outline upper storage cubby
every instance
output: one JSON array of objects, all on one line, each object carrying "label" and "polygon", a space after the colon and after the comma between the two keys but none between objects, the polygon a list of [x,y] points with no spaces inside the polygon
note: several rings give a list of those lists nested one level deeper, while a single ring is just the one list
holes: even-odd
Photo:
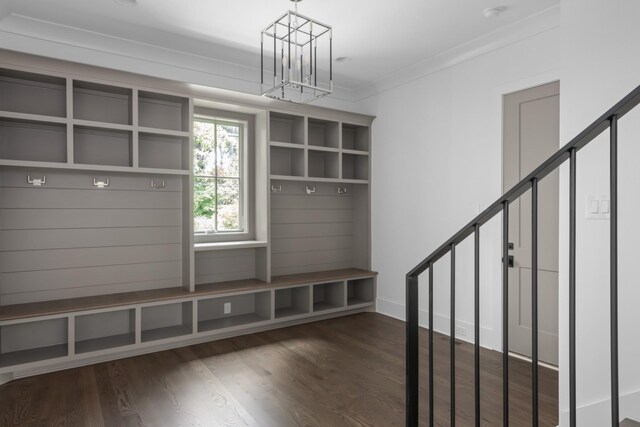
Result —
[{"label": "upper storage cubby", "polygon": [[62,78],[6,69],[0,69],[0,111],[60,117],[66,117],[66,79]]},{"label": "upper storage cubby", "polygon": [[23,161],[37,161],[62,163],[66,162],[67,152],[67,127],[63,124],[40,122],[24,120],[0,119],[0,159]]},{"label": "upper storage cubby", "polygon": [[309,150],[308,155],[308,177],[319,178],[337,179],[339,176],[339,156],[337,152],[319,151]]},{"label": "upper storage cubby", "polygon": [[305,150],[301,148],[289,148],[273,146],[270,149],[270,174],[273,176],[288,176],[303,177],[305,173]]},{"label": "upper storage cubby", "polygon": [[270,112],[270,141],[295,144],[305,144],[305,121],[304,117],[278,113]]},{"label": "upper storage cubby", "polygon": [[153,134],[151,133],[139,133],[139,166],[144,168],[188,170],[188,151],[189,145],[188,138],[175,136]]},{"label": "upper storage cubby", "polygon": [[345,150],[354,150],[368,152],[369,150],[369,128],[365,126],[361,126],[346,124],[342,123],[342,148]]},{"label": "upper storage cubby", "polygon": [[132,133],[128,131],[105,129],[81,126],[74,126],[74,163],[79,164],[85,164],[111,166],[132,167]]},{"label": "upper storage cubby", "polygon": [[310,118],[308,122],[308,144],[314,146],[322,147],[339,148],[339,124],[335,122],[313,119]]},{"label": "upper storage cubby", "polygon": [[73,81],[73,119],[117,124],[124,125],[132,125],[132,90],[128,88],[124,88],[100,84],[81,81]]},{"label": "upper storage cubby", "polygon": [[188,132],[190,128],[190,123],[189,100],[185,98],[169,95],[143,91],[139,91],[138,101],[139,115],[139,126],[142,127],[184,132]]}]

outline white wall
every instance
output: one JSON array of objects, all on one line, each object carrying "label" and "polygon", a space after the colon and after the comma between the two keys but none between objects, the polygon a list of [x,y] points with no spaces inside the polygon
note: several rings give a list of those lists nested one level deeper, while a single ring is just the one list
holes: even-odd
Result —
[{"label": "white wall", "polygon": [[[373,268],[379,272],[378,307],[380,312],[404,319],[405,273],[501,195],[501,114],[501,94],[556,80],[559,76],[560,52],[560,31],[557,26],[520,41],[421,77],[363,100],[361,104],[364,111],[376,115],[373,132],[373,177],[372,188]],[[501,296],[500,253],[501,220],[499,216],[482,228],[481,307],[482,344],[491,348],[500,349],[500,300]],[[457,249],[457,310],[460,326],[467,329],[467,338],[473,339],[473,241],[469,239]],[[448,332],[449,294],[449,260],[444,259],[435,266],[436,295],[435,300],[436,329]],[[427,323],[426,274],[422,276],[421,323]]]},{"label": "white wall", "polygon": [[[640,16],[640,3],[636,0],[562,0],[561,139],[566,142],[637,86],[640,82],[640,28],[637,23]],[[605,134],[595,144],[578,153],[577,222],[577,376],[578,426],[594,426],[610,425],[609,328],[609,221],[594,221],[584,219],[584,204],[586,195],[609,195],[609,157],[608,138]],[[640,144],[640,108],[620,121],[619,164],[619,206],[620,360],[620,390],[622,395],[621,416],[640,419],[640,344],[637,327],[640,322],[640,289],[636,270],[640,230],[635,223],[640,207],[638,188],[640,184]],[[568,425],[568,327],[566,321],[561,324],[560,351],[561,364],[560,403],[562,425]],[[561,254],[566,255],[560,265],[567,266],[568,236],[568,209],[565,203],[561,210]],[[568,274],[566,268],[561,272],[560,319],[568,319]],[[565,191],[560,200],[567,200],[567,173],[560,185]]]}]

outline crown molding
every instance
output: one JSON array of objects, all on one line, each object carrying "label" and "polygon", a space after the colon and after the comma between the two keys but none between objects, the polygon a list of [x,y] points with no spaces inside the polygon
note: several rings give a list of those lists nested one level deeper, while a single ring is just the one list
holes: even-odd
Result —
[{"label": "crown molding", "polygon": [[461,63],[527,39],[559,27],[561,22],[560,5],[557,5],[504,27],[460,45],[387,76],[373,84],[357,89],[355,97],[357,103],[368,98],[411,82],[444,69],[449,68]]},{"label": "crown molding", "polygon": [[[162,78],[180,81],[250,94],[260,94],[259,68],[213,58],[113,36],[10,13],[0,21],[0,48],[51,58],[64,60]],[[334,91],[331,97],[326,97],[313,104],[346,110],[354,110],[355,90],[334,85]],[[216,50],[214,44],[212,51]]]}]

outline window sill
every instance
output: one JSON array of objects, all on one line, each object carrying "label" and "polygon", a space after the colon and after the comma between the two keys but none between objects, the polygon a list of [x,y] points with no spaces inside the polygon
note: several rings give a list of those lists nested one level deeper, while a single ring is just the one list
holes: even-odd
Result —
[{"label": "window sill", "polygon": [[219,242],[199,243],[194,244],[194,249],[196,252],[203,251],[228,250],[231,249],[239,249],[252,248],[265,247],[269,244],[265,241],[250,240],[250,241]]}]

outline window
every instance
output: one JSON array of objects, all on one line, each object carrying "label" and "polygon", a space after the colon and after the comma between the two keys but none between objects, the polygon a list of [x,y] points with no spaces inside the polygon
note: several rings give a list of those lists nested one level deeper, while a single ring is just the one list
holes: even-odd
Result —
[{"label": "window", "polygon": [[245,196],[246,192],[246,122],[224,120],[197,116],[194,120],[194,228],[197,242],[202,241],[243,239],[239,234],[248,234],[246,218],[247,205]]}]

